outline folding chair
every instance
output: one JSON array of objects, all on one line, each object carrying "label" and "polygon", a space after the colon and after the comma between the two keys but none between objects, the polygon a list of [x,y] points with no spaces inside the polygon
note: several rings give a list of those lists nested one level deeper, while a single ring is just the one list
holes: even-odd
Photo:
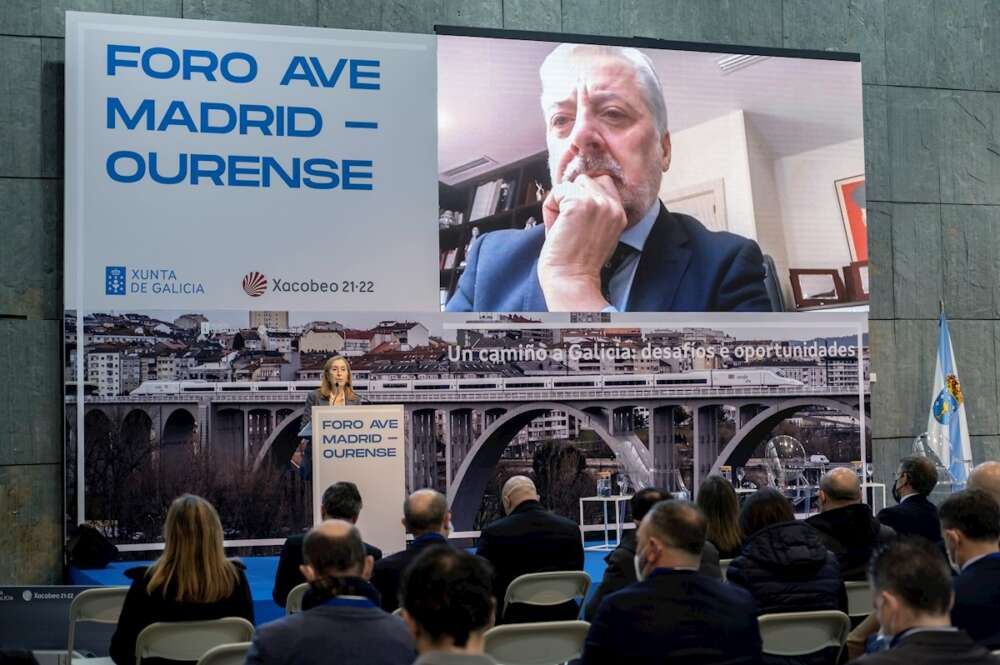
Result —
[{"label": "folding chair", "polygon": [[303,583],[294,587],[289,593],[286,600],[286,615],[290,615],[302,611],[302,605],[305,594],[309,588],[309,583]]},{"label": "folding chair", "polygon": [[845,586],[847,595],[848,607],[848,616],[852,618],[857,617],[863,617],[872,613],[873,609],[873,594],[870,585],[867,581],[846,581]]},{"label": "folding chair", "polygon": [[837,647],[839,656],[832,662],[838,662],[850,629],[850,619],[845,613],[833,610],[820,611],[771,614],[763,615],[758,618],[764,653],[779,656],[799,656],[812,654],[830,647]]},{"label": "folding chair", "polygon": [[727,574],[728,568],[731,563],[733,559],[731,558],[729,559],[720,559],[719,563],[720,567],[721,577],[723,581],[727,581]]},{"label": "folding chair", "polygon": [[251,640],[253,635],[253,625],[245,619],[238,617],[228,617],[214,620],[177,622],[157,622],[146,627],[137,636],[135,649],[136,665],[142,665],[142,659],[153,657],[185,661],[197,661],[212,648],[219,645],[247,642]]},{"label": "folding chair", "polygon": [[248,641],[231,644],[225,644],[211,648],[199,659],[197,665],[243,665],[246,659],[246,655],[252,643]]},{"label": "folding chair", "polygon": [[129,586],[97,588],[85,590],[76,595],[70,606],[69,615],[69,626],[67,647],[68,661],[73,665],[114,665],[111,657],[97,658],[73,658],[76,622],[89,622],[109,624],[117,624]]},{"label": "folding chair", "polygon": [[584,642],[590,626],[586,621],[559,621],[497,626],[487,631],[484,636],[484,651],[502,665],[558,665],[577,658],[582,654]]},{"label": "folding chair", "polygon": [[542,607],[558,605],[577,598],[586,598],[591,582],[590,576],[585,571],[555,571],[525,574],[515,578],[507,588],[504,601],[504,613],[514,603],[518,603]]}]

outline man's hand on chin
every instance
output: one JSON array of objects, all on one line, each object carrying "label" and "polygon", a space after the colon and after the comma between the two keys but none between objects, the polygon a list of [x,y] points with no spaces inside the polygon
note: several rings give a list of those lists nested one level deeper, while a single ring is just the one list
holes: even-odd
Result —
[{"label": "man's hand on chin", "polygon": [[543,216],[546,229],[546,237],[539,257],[538,275],[548,311],[603,311],[609,304],[601,292],[601,270],[616,248],[620,235],[626,228],[627,220],[617,189],[611,177],[603,174],[595,177],[580,174],[571,182],[564,182],[554,186],[543,206]]}]

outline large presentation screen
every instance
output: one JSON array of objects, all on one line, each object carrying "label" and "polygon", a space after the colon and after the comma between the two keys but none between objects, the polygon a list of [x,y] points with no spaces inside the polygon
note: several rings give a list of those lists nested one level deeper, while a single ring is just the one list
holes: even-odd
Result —
[{"label": "large presentation screen", "polygon": [[[169,501],[184,491],[204,495],[219,509],[228,541],[237,546],[272,546],[314,521],[310,459],[300,433],[338,357],[349,360],[353,388],[366,403],[403,405],[407,490],[433,486],[448,495],[456,530],[471,533],[501,514],[499,487],[512,474],[532,476],[547,506],[596,530],[600,504],[579,499],[656,484],[691,497],[708,474],[724,474],[743,490],[770,484],[788,492],[802,514],[815,509],[816,480],[830,466],[845,465],[867,474],[868,286],[860,64],[856,56],[590,37],[442,28],[433,36],[66,12],[65,326],[67,524],[89,521],[135,557],[153,556]],[[338,455],[378,467],[365,442],[340,436]]]}]

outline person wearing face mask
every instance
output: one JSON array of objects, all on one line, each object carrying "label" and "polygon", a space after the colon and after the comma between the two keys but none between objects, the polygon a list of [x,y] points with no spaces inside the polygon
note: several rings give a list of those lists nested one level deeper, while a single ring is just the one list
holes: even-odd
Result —
[{"label": "person wearing face mask", "polygon": [[579,528],[575,522],[547,511],[540,502],[534,483],[526,476],[514,476],[506,481],[501,491],[501,498],[506,517],[493,522],[482,529],[476,553],[491,563],[495,571],[493,586],[497,601],[497,624],[576,619],[580,609],[576,602],[572,601],[549,607],[543,607],[515,604],[505,609],[503,602],[508,585],[520,575],[537,572],[583,570],[584,555]]},{"label": "person wearing face mask", "polygon": [[298,447],[291,457],[291,465],[298,470],[303,479],[310,480],[312,475],[311,446],[307,436],[311,437],[312,408],[318,406],[340,406],[366,404],[365,400],[354,391],[350,366],[346,358],[342,356],[331,356],[324,364],[320,387],[307,395],[299,431],[302,438]]},{"label": "person wearing face mask", "polygon": [[948,567],[936,546],[921,538],[907,537],[895,541],[875,553],[869,566],[869,576],[876,613],[885,633],[892,636],[889,649],[864,656],[850,663],[860,665],[999,665],[1000,661],[984,647],[975,643],[965,631],[952,626],[949,613],[953,598],[951,578]]},{"label": "person wearing face mask", "polygon": [[412,561],[424,550],[435,545],[448,545],[451,517],[445,496],[433,489],[422,489],[414,492],[404,501],[402,523],[406,531],[414,537],[408,544],[406,549],[386,557],[375,563],[371,581],[381,596],[381,608],[390,613],[399,607],[399,591],[402,574]]},{"label": "person wearing face mask", "polygon": [[951,495],[939,508],[939,516],[945,545],[951,566],[960,572],[954,580],[955,602],[950,614],[953,625],[966,631],[978,643],[992,650],[1000,649],[1000,526],[1000,507],[992,496],[982,490],[968,490]]},{"label": "person wearing face mask", "polygon": [[582,665],[597,665],[627,663],[662,663],[750,665],[760,662],[762,645],[753,598],[743,589],[698,572],[706,535],[706,517],[694,503],[678,500],[658,502],[646,515],[639,526],[638,548],[633,561],[638,582],[605,597],[592,620],[581,659]]},{"label": "person wearing face mask", "polygon": [[938,482],[937,471],[933,463],[925,457],[904,457],[900,462],[891,493],[899,505],[885,508],[878,513],[877,518],[879,522],[893,529],[898,535],[917,535],[925,538],[933,543],[941,543],[941,536],[938,520],[937,507],[927,498]]}]

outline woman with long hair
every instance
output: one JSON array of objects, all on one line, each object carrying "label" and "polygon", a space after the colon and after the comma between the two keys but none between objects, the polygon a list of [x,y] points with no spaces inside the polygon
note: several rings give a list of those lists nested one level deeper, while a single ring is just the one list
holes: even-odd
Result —
[{"label": "woman with long hair", "polygon": [[[365,400],[358,396],[354,389],[350,365],[345,357],[337,355],[329,357],[324,364],[320,387],[307,395],[299,432],[306,431],[311,426],[312,406],[339,406],[365,404]],[[312,472],[311,455],[311,447],[308,440],[303,438],[291,459],[292,466],[299,469],[303,479],[311,479]]]},{"label": "woman with long hair", "polygon": [[730,482],[721,476],[714,475],[708,477],[701,485],[697,498],[697,503],[707,517],[707,534],[706,539],[718,549],[720,559],[731,559],[739,554],[743,541],[743,535],[738,524],[739,514],[739,504],[735,490]]},{"label": "woman with long hair", "polygon": [[126,597],[116,630],[112,638],[110,652],[116,665],[135,665],[135,640],[143,628],[155,622],[205,620],[234,616],[254,621],[252,596],[242,563],[225,559],[222,526],[215,508],[203,498],[187,494],[174,499],[169,509],[164,526],[164,551],[160,558],[150,566],[130,569],[126,573],[133,581]]}]

